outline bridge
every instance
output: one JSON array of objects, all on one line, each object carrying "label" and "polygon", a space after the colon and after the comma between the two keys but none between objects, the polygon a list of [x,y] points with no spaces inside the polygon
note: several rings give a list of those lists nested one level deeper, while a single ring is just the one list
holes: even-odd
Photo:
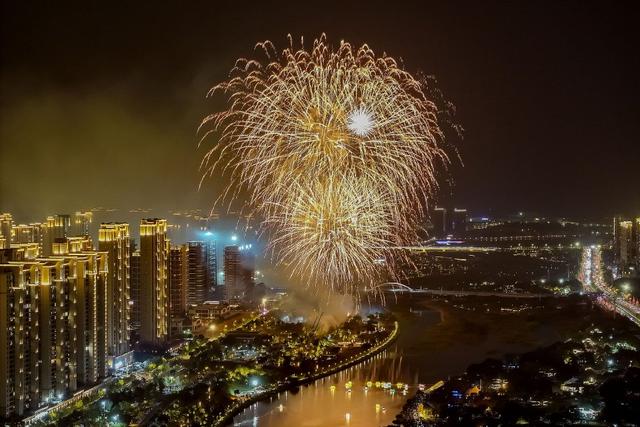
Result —
[{"label": "bridge", "polygon": [[396,294],[402,294],[406,293],[413,294],[420,294],[442,296],[452,296],[456,297],[469,296],[494,297],[507,298],[540,298],[553,296],[552,294],[534,293],[510,293],[494,291],[445,290],[437,289],[413,288],[405,284],[397,282],[387,282],[365,288],[365,292],[373,293],[382,292],[388,292]]},{"label": "bridge", "polygon": [[582,248],[573,245],[527,245],[505,246],[501,247],[497,246],[482,246],[460,245],[426,245],[424,246],[400,246],[392,249],[405,250],[412,252],[427,253],[478,253],[501,252],[518,252],[535,251],[578,250]]}]

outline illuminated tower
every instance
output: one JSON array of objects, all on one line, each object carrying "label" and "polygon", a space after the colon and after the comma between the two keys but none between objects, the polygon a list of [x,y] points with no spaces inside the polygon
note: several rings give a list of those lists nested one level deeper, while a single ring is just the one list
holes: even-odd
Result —
[{"label": "illuminated tower", "polygon": [[42,247],[41,254],[44,256],[50,256],[53,252],[53,246],[57,239],[63,239],[71,235],[70,233],[71,223],[71,217],[68,215],[56,215],[47,217],[46,221],[42,226]]},{"label": "illuminated tower", "polygon": [[98,243],[99,250],[108,252],[109,275],[107,285],[106,310],[107,326],[107,337],[108,355],[113,356],[119,356],[129,351],[130,347],[129,325],[130,321],[130,249],[131,243],[128,223],[104,223],[100,225]]},{"label": "illuminated tower", "polygon": [[23,224],[13,226],[14,242],[17,243],[36,243],[40,244],[42,236],[42,224],[38,223],[32,223],[27,225]]},{"label": "illuminated tower", "polygon": [[13,222],[12,215],[8,213],[3,213],[5,214],[0,214],[0,249],[9,249],[12,241],[12,234]]},{"label": "illuminated tower", "polygon": [[93,214],[90,210],[86,212],[75,212],[72,223],[71,228],[71,235],[78,236],[82,236],[89,235],[90,230],[90,226],[93,220]]},{"label": "illuminated tower", "polygon": [[107,319],[100,314],[99,308],[105,304],[107,273],[107,256],[106,252],[85,251],[86,244],[74,240],[64,245],[60,238],[55,247],[57,254],[48,258],[33,258],[24,254],[21,247],[12,249],[9,259],[3,258],[0,264],[0,367],[0,416],[21,415],[26,412],[36,410],[43,403],[68,397],[75,393],[80,385],[86,386],[94,384],[106,374],[106,341],[100,333]]},{"label": "illuminated tower", "polygon": [[23,309],[25,300],[26,287],[24,281],[24,275],[19,266],[0,265],[0,417],[8,418],[14,415],[22,415],[28,405],[28,386],[26,378],[27,370],[26,361],[31,359],[32,355],[27,353],[25,347],[26,342],[24,334],[30,330],[30,325],[26,325]]},{"label": "illuminated tower", "polygon": [[40,260],[35,264],[30,266],[30,276],[36,281],[39,294],[39,308],[40,364],[41,396],[46,399],[61,399],[74,393],[77,389],[77,352],[78,348],[76,319],[77,315],[77,286],[75,278],[75,266],[72,261],[60,257]]},{"label": "illuminated tower", "polygon": [[54,240],[57,239],[65,238],[71,235],[71,216],[67,214],[59,214],[54,216],[53,231],[53,236]]},{"label": "illuminated tower", "polygon": [[140,317],[140,251],[136,249],[135,244],[132,240],[130,251],[130,299],[129,303],[130,307],[130,322],[129,326],[130,334],[130,341],[132,345],[138,343],[140,338],[140,330],[141,326]]},{"label": "illuminated tower", "polygon": [[217,288],[218,283],[218,279],[217,274],[218,274],[217,263],[217,248],[216,241],[211,239],[205,242],[207,251],[207,268],[208,280],[207,280],[209,289],[208,290],[209,296],[213,296]]},{"label": "illuminated tower", "polygon": [[171,248],[170,253],[169,283],[170,328],[171,336],[181,334],[183,321],[185,317],[187,308],[187,288],[188,272],[187,268],[188,264],[188,254],[187,245],[179,245]]},{"label": "illuminated tower", "polygon": [[209,287],[208,247],[202,242],[196,242],[192,241],[187,243],[187,288],[186,297],[188,305],[196,304],[202,304],[207,298]]},{"label": "illuminated tower", "polygon": [[168,280],[168,274],[170,242],[167,237],[167,221],[163,219],[142,219],[140,226],[140,313],[141,325],[140,338],[142,342],[154,344],[162,344],[167,340],[169,315]]}]

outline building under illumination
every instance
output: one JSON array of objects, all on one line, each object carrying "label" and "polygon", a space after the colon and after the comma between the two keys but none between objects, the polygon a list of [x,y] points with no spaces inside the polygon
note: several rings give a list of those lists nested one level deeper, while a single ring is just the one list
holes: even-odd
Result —
[{"label": "building under illumination", "polygon": [[187,245],[174,246],[170,250],[169,285],[170,326],[171,336],[178,335],[182,332],[182,326],[186,315],[187,305],[187,281],[188,277],[187,266],[188,262]]},{"label": "building under illumination", "polygon": [[617,216],[619,217],[614,217],[613,232],[613,245],[615,266],[619,276],[632,275],[637,275],[640,271],[640,217],[634,218]]},{"label": "building under illumination", "polygon": [[191,241],[186,244],[187,250],[187,266],[186,295],[187,305],[198,304],[204,303],[207,298],[210,286],[210,275],[208,263],[209,261],[209,248],[204,242],[198,241]]},{"label": "building under illumination", "polygon": [[42,244],[42,224],[38,223],[32,223],[30,224],[21,224],[13,226],[13,239],[12,243],[35,243]]},{"label": "building under illumination", "polygon": [[104,223],[100,225],[98,237],[98,247],[100,251],[108,252],[109,276],[107,287],[107,302],[106,306],[107,328],[107,343],[109,356],[116,357],[128,352],[130,348],[130,336],[129,332],[130,314],[130,250],[131,242],[128,223]]},{"label": "building under illumination", "polygon": [[81,387],[95,384],[106,375],[106,339],[103,330],[106,321],[99,308],[105,306],[107,275],[107,253],[87,250],[87,243],[76,240],[66,241],[58,238],[54,247],[56,254],[49,257],[35,258],[22,246],[2,251],[0,267],[0,358],[0,415],[4,417],[19,416],[37,409],[44,404],[71,396]]},{"label": "building under illumination", "polygon": [[254,283],[255,258],[248,247],[233,245],[224,247],[224,273],[226,300],[239,300],[244,298],[247,291]]},{"label": "building under illumination", "polygon": [[140,324],[140,340],[145,343],[152,344],[164,344],[168,338],[169,316],[169,276],[168,278],[170,242],[167,236],[167,221],[163,219],[142,219],[140,226]]},{"label": "building under illumination", "polygon": [[8,213],[0,214],[0,249],[8,249],[12,241],[13,221],[12,215]]},{"label": "building under illumination", "polygon": [[140,338],[141,321],[140,318],[140,271],[140,251],[136,249],[135,243],[132,240],[130,251],[130,299],[129,303],[130,309],[130,322],[129,326],[130,334],[130,341],[132,346],[139,342]]},{"label": "building under illumination", "polygon": [[93,221],[93,214],[90,210],[86,212],[75,212],[72,222],[71,227],[71,235],[76,236],[84,236],[90,234],[90,227]]}]

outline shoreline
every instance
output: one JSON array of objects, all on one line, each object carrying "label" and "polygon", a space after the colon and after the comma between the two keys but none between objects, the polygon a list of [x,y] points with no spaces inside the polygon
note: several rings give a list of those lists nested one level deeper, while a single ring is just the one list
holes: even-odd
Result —
[{"label": "shoreline", "polygon": [[337,373],[367,360],[383,351],[396,340],[399,330],[399,322],[394,320],[394,328],[387,338],[375,347],[369,350],[365,353],[349,359],[337,366],[332,367],[308,377],[292,380],[271,390],[265,391],[248,399],[240,401],[236,404],[231,406],[213,425],[213,427],[221,427],[229,425],[237,415],[255,403],[259,402],[292,388],[307,385],[318,380]]}]

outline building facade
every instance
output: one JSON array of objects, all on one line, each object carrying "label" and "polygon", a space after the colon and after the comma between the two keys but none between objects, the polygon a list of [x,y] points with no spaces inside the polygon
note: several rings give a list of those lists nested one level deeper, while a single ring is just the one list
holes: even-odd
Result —
[{"label": "building facade", "polygon": [[109,276],[107,291],[106,317],[108,326],[107,343],[109,356],[114,357],[120,356],[130,350],[130,336],[129,332],[130,316],[130,251],[131,241],[128,223],[102,223],[99,228],[98,247],[100,251],[108,252]]},{"label": "building facade", "polygon": [[224,273],[226,300],[239,300],[244,298],[248,289],[254,284],[255,258],[249,249],[241,246],[233,245],[224,247]]},{"label": "building facade", "polygon": [[191,241],[186,244],[187,250],[187,268],[186,293],[187,305],[197,304],[201,304],[206,301],[210,287],[210,280],[208,247],[204,242],[196,241]]},{"label": "building facade", "polygon": [[613,228],[613,240],[614,262],[618,277],[623,276],[636,276],[640,274],[640,216],[635,218],[629,217],[618,216],[614,217]]},{"label": "building facade", "polygon": [[187,304],[187,285],[188,275],[187,268],[188,262],[187,245],[179,245],[171,248],[170,253],[169,280],[169,292],[170,332],[172,336],[181,334],[183,322],[186,316]]},{"label": "building facade", "polygon": [[130,334],[130,342],[132,346],[138,343],[140,339],[141,320],[140,315],[140,265],[140,251],[135,249],[135,246],[132,241],[130,252],[130,299],[129,303],[130,307],[130,322],[129,326]]},{"label": "building facade", "polygon": [[168,275],[170,242],[167,236],[167,221],[163,219],[142,219],[140,226],[140,319],[141,323],[140,336],[141,342],[152,344],[164,344],[168,339],[169,316],[169,279]]},{"label": "building facade", "polygon": [[100,331],[106,320],[100,313],[100,308],[106,304],[107,253],[87,250],[78,242],[64,244],[59,240],[55,247],[57,254],[50,257],[35,258],[20,248],[4,250],[10,254],[1,256],[0,273],[0,369],[0,415],[6,418],[19,417],[26,413],[34,411],[44,404],[68,397],[81,387],[95,384],[106,375],[106,340]]}]

